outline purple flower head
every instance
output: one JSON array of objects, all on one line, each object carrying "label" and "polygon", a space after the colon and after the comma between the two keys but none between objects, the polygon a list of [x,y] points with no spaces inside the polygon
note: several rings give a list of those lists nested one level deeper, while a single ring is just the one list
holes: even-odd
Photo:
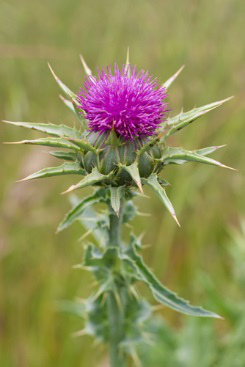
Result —
[{"label": "purple flower head", "polygon": [[122,66],[121,71],[115,63],[113,68],[110,66],[100,71],[97,68],[97,77],[88,76],[84,83],[84,89],[81,89],[78,95],[79,108],[83,109],[90,130],[102,133],[106,131],[114,129],[117,134],[125,140],[131,140],[138,137],[148,136],[153,135],[161,122],[162,122],[167,111],[167,104],[163,101],[166,97],[165,88],[160,86],[155,79],[148,75],[148,73],[142,70],[137,73],[135,67],[127,66],[129,67]]}]

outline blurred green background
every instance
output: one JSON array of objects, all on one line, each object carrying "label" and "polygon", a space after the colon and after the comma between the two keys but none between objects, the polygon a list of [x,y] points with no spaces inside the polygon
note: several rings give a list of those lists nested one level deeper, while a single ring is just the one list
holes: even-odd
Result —
[{"label": "blurred green background", "polygon": [[[144,258],[166,285],[194,303],[200,304],[224,316],[225,320],[213,321],[182,316],[165,309],[158,311],[165,321],[155,321],[148,327],[155,329],[158,335],[156,346],[143,349],[142,354],[146,367],[245,367],[245,230],[244,217],[245,201],[244,189],[245,129],[244,115],[245,79],[245,0],[173,0],[169,1],[125,0],[42,0],[0,0],[0,119],[64,123],[74,126],[75,120],[58,98],[59,90],[47,67],[47,62],[51,63],[58,76],[75,91],[82,85],[85,76],[78,57],[81,51],[91,69],[116,62],[123,63],[129,45],[131,63],[148,70],[163,82],[183,64],[187,67],[171,88],[169,98],[172,115],[179,112],[182,107],[186,110],[234,95],[234,99],[216,111],[212,112],[178,134],[171,144],[193,149],[211,145],[228,144],[213,157],[238,169],[238,172],[193,164],[167,168],[164,177],[173,184],[168,192],[176,209],[182,228],[178,228],[159,202],[153,197],[136,201],[140,211],[150,213],[151,218],[139,217],[134,223],[137,232],[146,231]],[[55,234],[56,227],[70,206],[67,199],[59,194],[72,183],[74,178],[55,178],[16,184],[16,180],[55,162],[42,147],[12,146],[0,145],[1,163],[0,199],[1,205],[0,244],[0,367],[61,367],[106,366],[105,351],[88,337],[73,339],[70,334],[83,326],[79,318],[56,312],[57,301],[87,296],[91,290],[91,279],[88,274],[71,268],[82,258],[82,243],[77,240],[84,231],[78,223],[63,233]],[[35,133],[1,124],[0,129],[1,141],[15,141],[39,136]]]}]

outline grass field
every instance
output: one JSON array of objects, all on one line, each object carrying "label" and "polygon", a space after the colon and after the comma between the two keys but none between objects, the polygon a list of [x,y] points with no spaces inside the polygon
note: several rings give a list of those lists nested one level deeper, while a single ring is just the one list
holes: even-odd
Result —
[{"label": "grass field", "polygon": [[[58,98],[59,91],[47,67],[48,61],[63,81],[76,91],[83,83],[84,75],[79,58],[81,51],[91,68],[116,62],[123,63],[129,45],[131,63],[149,71],[163,82],[185,63],[186,68],[170,90],[169,100],[172,115],[179,112],[183,105],[184,110],[235,95],[234,99],[218,110],[210,113],[182,132],[170,143],[192,149],[213,145],[228,144],[213,157],[239,170],[235,172],[214,167],[191,164],[180,167],[167,168],[164,177],[173,184],[168,191],[182,225],[180,230],[158,201],[153,198],[137,200],[140,211],[150,213],[150,218],[141,217],[134,222],[137,232],[146,231],[144,241],[147,246],[143,257],[166,285],[194,303],[200,304],[224,316],[224,321],[196,320],[163,309],[158,312],[166,321],[157,323],[159,339],[155,347],[142,351],[146,367],[243,367],[245,363],[244,341],[245,329],[245,270],[244,186],[245,136],[244,108],[245,88],[245,37],[244,26],[245,2],[241,0],[181,0],[164,1],[130,0],[118,1],[72,0],[34,1],[0,0],[0,119],[64,123],[74,126],[75,121]],[[88,337],[72,338],[70,334],[83,326],[81,320],[57,311],[58,301],[86,297],[91,289],[91,280],[87,273],[71,268],[81,260],[83,249],[78,239],[84,230],[77,224],[65,232],[55,234],[56,227],[70,206],[69,201],[59,194],[73,182],[70,177],[19,183],[14,181],[55,162],[44,149],[21,146],[8,146],[0,144],[1,164],[0,198],[1,208],[0,237],[0,367],[64,367],[103,366],[105,351]],[[35,133],[0,124],[0,141],[14,141],[39,136]]]}]

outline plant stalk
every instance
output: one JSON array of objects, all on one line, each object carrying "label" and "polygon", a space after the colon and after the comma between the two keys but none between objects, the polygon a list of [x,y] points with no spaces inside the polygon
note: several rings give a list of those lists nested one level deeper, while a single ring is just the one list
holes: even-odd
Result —
[{"label": "plant stalk", "polygon": [[[119,345],[122,339],[123,331],[122,327],[123,325],[123,311],[118,302],[118,297],[120,292],[116,285],[114,291],[109,291],[107,297],[108,323],[109,321],[109,347],[110,367],[126,367],[126,358],[124,354],[119,350]],[[121,227],[122,221],[123,207],[121,207],[119,218],[109,204],[108,208],[109,222],[109,237],[108,246],[119,247],[121,246]]]}]

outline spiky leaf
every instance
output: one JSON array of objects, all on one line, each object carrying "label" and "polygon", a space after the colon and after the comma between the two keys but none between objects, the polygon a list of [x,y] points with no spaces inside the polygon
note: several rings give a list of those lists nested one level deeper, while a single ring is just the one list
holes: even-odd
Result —
[{"label": "spiky leaf", "polygon": [[4,144],[25,144],[38,145],[51,147],[55,147],[62,148],[71,149],[75,151],[79,151],[80,150],[78,147],[67,140],[60,138],[39,138],[41,139],[29,140],[24,140],[17,142],[8,142]]},{"label": "spiky leaf", "polygon": [[[169,147],[164,152],[163,156],[161,157],[161,161],[162,161],[164,165],[173,164],[183,164],[190,161],[207,164],[213,165],[217,166],[231,169],[232,168],[226,166],[219,162],[203,155],[198,154],[197,151],[188,151],[181,148],[177,148]],[[204,153],[206,153],[205,150]]]},{"label": "spiky leaf", "polygon": [[87,141],[83,140],[85,139],[80,139],[68,138],[68,140],[81,149],[85,151],[93,151],[91,152],[96,153],[96,149]]},{"label": "spiky leaf", "polygon": [[108,175],[104,175],[99,172],[97,168],[94,168],[92,172],[85,177],[85,178],[75,185],[72,185],[67,191],[63,192],[66,193],[82,188],[92,185],[96,184],[108,178]]},{"label": "spiky leaf", "polygon": [[68,99],[72,99],[76,104],[78,103],[76,99],[76,94],[71,91],[56,75],[50,65],[48,63],[48,65],[53,76],[57,83],[61,89],[65,94],[68,98]]},{"label": "spiky leaf", "polygon": [[131,177],[138,187],[141,192],[143,192],[141,180],[138,167],[138,163],[135,161],[134,163],[128,166],[124,165],[120,165],[120,167],[129,173]]},{"label": "spiky leaf", "polygon": [[59,125],[48,123],[40,123],[20,122],[16,122],[8,121],[4,120],[3,122],[17,126],[22,127],[28,128],[29,129],[33,129],[47,134],[58,137],[64,137],[62,136],[73,138],[78,138],[78,140],[81,136],[81,133],[77,130],[75,128],[71,128],[65,125]]},{"label": "spiky leaf", "polygon": [[194,109],[187,112],[183,112],[176,116],[168,119],[166,124],[170,126],[170,130],[165,134],[164,139],[166,139],[170,136],[183,128],[191,123],[197,119],[201,116],[217,108],[223,104],[231,99],[232,97],[226,99],[206,105],[198,108],[194,108]]},{"label": "spiky leaf", "polygon": [[86,127],[86,123],[84,118],[81,113],[81,112],[78,108],[76,103],[72,100],[69,100],[65,98],[61,95],[60,96],[61,99],[65,105],[70,111],[74,113],[78,120],[81,124],[84,129]]},{"label": "spiky leaf", "polygon": [[70,161],[75,161],[77,160],[77,156],[76,153],[63,151],[51,151],[48,153],[56,158],[65,160]]},{"label": "spiky leaf", "polygon": [[37,172],[32,174],[21,180],[19,181],[24,181],[33,179],[50,177],[63,175],[76,174],[82,175],[87,174],[85,170],[81,168],[80,164],[77,162],[73,162],[75,163],[64,163],[63,165],[56,167],[51,167],[45,168]]},{"label": "spiky leaf", "polygon": [[58,228],[58,232],[63,230],[69,226],[75,221],[81,219],[81,216],[87,208],[104,200],[105,193],[101,190],[97,190],[94,194],[87,197],[83,199],[70,211],[67,214],[63,220],[59,225]]},{"label": "spiky leaf", "polygon": [[167,90],[172,84],[178,76],[182,71],[184,69],[185,65],[183,65],[179,70],[164,83],[163,84],[162,86]]},{"label": "spiky leaf", "polygon": [[178,312],[193,316],[210,317],[219,318],[218,314],[205,310],[200,307],[190,305],[189,302],[181,298],[176,294],[171,291],[160,283],[160,282],[150,270],[143,261],[142,257],[139,255],[133,246],[127,251],[127,255],[124,259],[128,266],[131,266],[132,270],[132,274],[137,280],[142,281],[148,286],[151,291],[153,296],[157,301]]},{"label": "spiky leaf", "polygon": [[118,216],[119,216],[120,206],[120,204],[123,192],[123,187],[110,187],[110,195],[111,205],[113,209],[117,215]]},{"label": "spiky leaf", "polygon": [[165,189],[164,189],[158,181],[158,178],[156,174],[152,174],[151,176],[146,179],[143,179],[143,183],[147,184],[157,195],[170,213],[178,225],[180,226],[180,225],[177,219],[175,211],[171,202],[167,196]]},{"label": "spiky leaf", "polygon": [[195,149],[195,153],[199,154],[200,155],[205,156],[210,154],[221,148],[225,147],[225,145],[221,145],[219,146],[213,146],[200,149],[196,150]]}]

